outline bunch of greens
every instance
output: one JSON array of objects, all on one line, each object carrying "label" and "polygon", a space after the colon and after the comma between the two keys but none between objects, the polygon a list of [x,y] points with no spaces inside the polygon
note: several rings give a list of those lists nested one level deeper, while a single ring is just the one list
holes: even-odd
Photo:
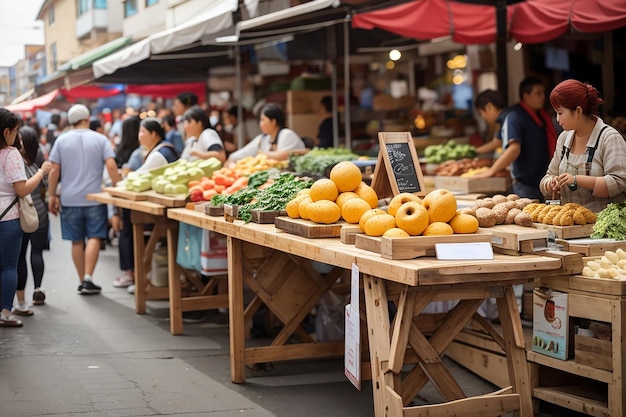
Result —
[{"label": "bunch of greens", "polygon": [[292,174],[284,173],[269,187],[261,191],[257,190],[258,193],[253,200],[239,207],[238,216],[247,223],[252,219],[251,210],[255,209],[267,211],[280,210],[284,209],[289,201],[294,198],[299,191],[306,188],[310,188],[312,181],[299,179]]},{"label": "bunch of greens", "polygon": [[230,195],[217,195],[212,198],[210,202],[212,206],[221,206],[226,203],[227,204],[240,205],[246,204],[253,200],[259,192],[258,188],[267,182],[270,178],[274,179],[280,177],[280,170],[273,168],[270,169],[256,172],[250,175],[248,179],[248,186]]},{"label": "bunch of greens", "polygon": [[289,159],[290,165],[294,172],[318,175],[324,175],[325,169],[343,161],[349,161],[358,159],[359,156],[348,149],[342,148],[315,148],[303,155],[291,154]]},{"label": "bunch of greens", "polygon": [[592,238],[607,238],[614,239],[619,241],[626,240],[626,203],[611,203],[603,210],[598,214],[596,222],[593,228]]}]

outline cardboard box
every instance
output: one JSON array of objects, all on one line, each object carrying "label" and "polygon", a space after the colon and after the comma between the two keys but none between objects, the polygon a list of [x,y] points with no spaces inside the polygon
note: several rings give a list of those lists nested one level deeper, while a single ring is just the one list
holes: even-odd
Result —
[{"label": "cardboard box", "polygon": [[567,360],[568,356],[569,321],[568,318],[568,294],[547,289],[541,288],[533,291],[533,328],[532,351],[550,356],[562,360]]},{"label": "cardboard box", "polygon": [[287,117],[287,127],[293,130],[301,137],[308,137],[312,139],[316,139],[319,130],[319,126],[322,120],[321,115],[313,113],[308,114],[289,114]]},{"label": "cardboard box", "polygon": [[321,99],[325,96],[331,95],[331,91],[304,91],[291,90],[287,91],[286,110],[288,114],[295,114],[318,113]]}]

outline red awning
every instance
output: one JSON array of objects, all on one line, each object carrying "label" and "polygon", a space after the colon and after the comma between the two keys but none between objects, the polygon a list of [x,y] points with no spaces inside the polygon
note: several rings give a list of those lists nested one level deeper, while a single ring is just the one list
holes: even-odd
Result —
[{"label": "red awning", "polygon": [[200,103],[205,102],[206,90],[206,82],[194,82],[192,83],[158,84],[146,84],[148,85],[131,84],[126,86],[126,92],[129,94],[134,94],[167,98],[174,98],[179,94],[185,92],[190,92],[196,94]]},{"label": "red awning", "polygon": [[83,85],[67,90],[63,88],[60,91],[61,93],[68,101],[73,102],[79,99],[96,99],[114,96],[124,92],[122,89],[112,88],[105,88],[100,86],[92,85]]},{"label": "red awning", "polygon": [[[454,41],[466,44],[482,44],[494,42],[496,37],[496,19],[494,6],[462,3],[451,0],[417,0],[381,10],[354,15],[352,22],[353,27],[367,29],[380,28],[406,37],[425,40],[452,35]],[[563,35],[571,29],[581,32],[592,33],[611,31],[626,25],[626,1],[590,0],[527,0],[507,7],[507,24],[509,36],[522,43],[536,43],[545,42]]]},{"label": "red awning", "polygon": [[29,100],[27,100],[17,104],[4,106],[8,110],[14,112],[21,113],[32,112],[39,108],[43,108],[49,105],[57,96],[60,90],[56,89],[42,96]]}]

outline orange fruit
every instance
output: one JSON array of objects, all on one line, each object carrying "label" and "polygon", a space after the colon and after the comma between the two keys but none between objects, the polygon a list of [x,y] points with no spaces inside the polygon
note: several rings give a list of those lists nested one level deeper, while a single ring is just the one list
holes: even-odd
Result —
[{"label": "orange fruit", "polygon": [[309,195],[305,197],[298,203],[298,207],[300,218],[305,219],[309,219],[309,217],[306,210],[308,204],[309,204],[313,202]]},{"label": "orange fruit", "polygon": [[401,205],[398,209],[395,217],[397,226],[407,232],[409,235],[414,236],[420,235],[426,228],[429,224],[429,217],[426,208],[416,201],[410,201]]},{"label": "orange fruit", "polygon": [[317,200],[319,201],[312,202],[306,206],[306,211],[311,221],[324,224],[329,224],[337,222],[341,217],[341,210],[335,202],[327,200]]},{"label": "orange fruit", "polygon": [[364,182],[361,182],[358,187],[353,191],[364,200],[368,202],[371,208],[375,208],[378,207],[378,196],[375,190]]},{"label": "orange fruit", "polygon": [[358,166],[349,161],[342,161],[335,165],[331,170],[329,177],[336,185],[340,193],[341,192],[352,191],[356,189],[362,181],[362,175]]},{"label": "orange fruit", "polygon": [[407,202],[412,201],[416,202],[421,203],[421,199],[417,196],[411,193],[400,193],[392,198],[388,206],[388,213],[395,216],[398,209],[401,205]]},{"label": "orange fruit", "polygon": [[454,234],[452,227],[448,223],[442,222],[435,222],[430,224],[429,224],[423,232],[421,236],[433,236],[446,235],[450,235]]},{"label": "orange fruit", "polygon": [[460,234],[466,234],[475,233],[479,227],[479,223],[476,217],[470,214],[460,213],[455,215],[449,223],[455,233]]},{"label": "orange fruit", "polygon": [[383,236],[388,237],[409,237],[410,235],[402,229],[396,227],[394,228],[388,229],[388,230],[384,232]]},{"label": "orange fruit", "polygon": [[436,189],[427,194],[421,204],[427,209],[429,216],[429,223],[440,222],[448,222],[456,215],[457,206],[456,197],[449,191],[445,189]]},{"label": "orange fruit", "polygon": [[368,202],[360,198],[353,198],[344,202],[344,203],[341,209],[341,215],[346,222],[353,224],[358,224],[360,220],[362,215],[367,211],[371,209]]},{"label": "orange fruit", "polygon": [[300,194],[302,195],[297,195],[291,200],[286,204],[286,208],[287,214],[290,218],[300,218],[299,209],[299,204],[303,199],[308,197],[308,195],[304,194]]},{"label": "orange fruit", "polygon": [[372,217],[376,215],[387,214],[384,210],[376,208],[375,209],[371,209],[365,212],[361,217],[359,221],[359,225],[361,232],[365,233],[364,225],[367,220]]},{"label": "orange fruit", "polygon": [[366,221],[364,225],[365,234],[369,236],[381,236],[388,230],[396,227],[396,220],[393,215],[385,214],[381,214],[373,216]]},{"label": "orange fruit", "polygon": [[359,198],[359,194],[358,196],[355,192],[347,191],[349,192],[344,192],[340,193],[335,201],[340,208],[344,205],[342,204],[349,199],[355,198]]},{"label": "orange fruit", "polygon": [[313,202],[323,200],[335,201],[339,193],[337,187],[333,181],[327,178],[323,178],[318,180],[314,182],[310,189],[310,196]]},{"label": "orange fruit", "polygon": [[303,195],[301,194],[310,195],[310,188],[306,188],[297,192],[296,196]]}]

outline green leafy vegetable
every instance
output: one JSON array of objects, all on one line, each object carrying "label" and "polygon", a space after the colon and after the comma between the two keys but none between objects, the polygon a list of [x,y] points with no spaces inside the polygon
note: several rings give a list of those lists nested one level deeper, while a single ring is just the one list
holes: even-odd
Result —
[{"label": "green leafy vegetable", "polygon": [[608,238],[618,240],[626,240],[626,203],[611,203],[603,210],[598,214],[596,222],[593,228],[592,238]]},{"label": "green leafy vegetable", "polygon": [[342,161],[349,161],[358,159],[359,156],[353,153],[349,149],[341,148],[315,148],[303,155],[292,154],[289,159],[290,165],[296,173],[304,173],[320,175],[324,175],[325,169]]}]

